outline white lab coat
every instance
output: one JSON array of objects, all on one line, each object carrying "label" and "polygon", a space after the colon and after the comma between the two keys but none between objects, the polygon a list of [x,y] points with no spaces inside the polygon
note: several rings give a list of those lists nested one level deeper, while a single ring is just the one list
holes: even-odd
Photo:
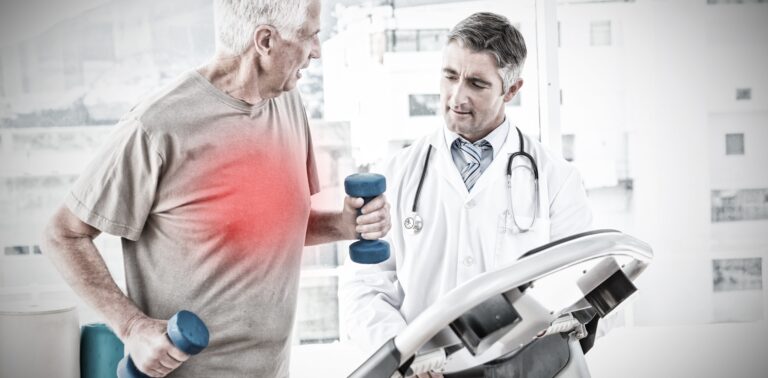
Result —
[{"label": "white lab coat", "polygon": [[[508,210],[511,193],[525,192],[515,187],[531,187],[531,180],[513,180],[511,192],[506,186],[506,166],[508,156],[520,149],[516,127],[511,125],[504,145],[469,193],[454,163],[444,137],[444,128],[417,141],[394,157],[383,172],[387,179],[386,195],[391,205],[392,228],[387,237],[391,247],[391,257],[383,263],[372,265],[360,265],[348,260],[341,276],[340,294],[342,319],[349,337],[369,354],[401,330],[439,297],[464,282],[479,274],[513,262],[525,252],[553,240],[589,229],[592,218],[580,175],[571,164],[545,150],[537,140],[524,136],[525,150],[534,157],[539,169],[540,199],[539,214],[531,231],[522,234],[512,225]],[[433,149],[418,205],[418,214],[424,219],[423,229],[418,235],[403,227],[404,220],[411,214],[414,199],[429,143]],[[525,228],[530,222],[533,208],[526,209],[515,202],[518,223]],[[526,159],[515,158],[514,165],[528,164]]]}]

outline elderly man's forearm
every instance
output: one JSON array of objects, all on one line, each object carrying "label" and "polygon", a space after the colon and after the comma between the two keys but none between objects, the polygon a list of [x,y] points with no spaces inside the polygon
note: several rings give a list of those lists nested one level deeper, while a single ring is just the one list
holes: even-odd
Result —
[{"label": "elderly man's forearm", "polygon": [[355,238],[354,230],[345,230],[343,223],[342,212],[336,212],[318,211],[312,210],[309,217],[305,241],[305,246],[309,246],[338,241],[343,240],[349,240]]},{"label": "elderly man's forearm", "polygon": [[122,340],[128,335],[132,322],[144,315],[129,298],[124,295],[111,276],[108,269],[90,237],[68,237],[49,232],[46,240],[44,252],[49,258],[75,292],[101,314]]}]

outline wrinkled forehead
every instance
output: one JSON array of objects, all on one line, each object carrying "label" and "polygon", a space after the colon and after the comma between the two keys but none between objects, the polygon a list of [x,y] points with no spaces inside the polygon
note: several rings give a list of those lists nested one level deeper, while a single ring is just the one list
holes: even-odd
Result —
[{"label": "wrinkled forehead", "polygon": [[307,0],[307,13],[306,17],[299,30],[299,34],[303,36],[311,35],[317,32],[320,28],[321,0]]},{"label": "wrinkled forehead", "polygon": [[444,49],[443,54],[442,70],[448,72],[459,74],[466,77],[473,77],[482,78],[490,81],[494,78],[499,77],[499,68],[493,54],[487,51],[474,51],[466,47],[459,41],[454,40],[448,43]]}]

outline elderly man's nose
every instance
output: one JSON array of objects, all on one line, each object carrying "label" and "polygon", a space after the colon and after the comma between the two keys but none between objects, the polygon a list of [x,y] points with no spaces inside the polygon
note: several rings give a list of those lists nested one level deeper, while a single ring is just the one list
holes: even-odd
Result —
[{"label": "elderly man's nose", "polygon": [[320,41],[318,36],[315,36],[312,41],[312,43],[310,51],[310,59],[320,59],[321,57],[321,46]]}]

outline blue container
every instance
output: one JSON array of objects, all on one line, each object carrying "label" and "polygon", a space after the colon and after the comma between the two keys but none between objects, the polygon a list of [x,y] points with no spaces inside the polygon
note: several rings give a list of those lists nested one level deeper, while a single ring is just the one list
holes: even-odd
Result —
[{"label": "blue container", "polygon": [[81,378],[115,378],[117,366],[119,362],[124,356],[124,345],[111,329],[103,323],[93,323],[81,326],[80,355],[80,364]]}]

